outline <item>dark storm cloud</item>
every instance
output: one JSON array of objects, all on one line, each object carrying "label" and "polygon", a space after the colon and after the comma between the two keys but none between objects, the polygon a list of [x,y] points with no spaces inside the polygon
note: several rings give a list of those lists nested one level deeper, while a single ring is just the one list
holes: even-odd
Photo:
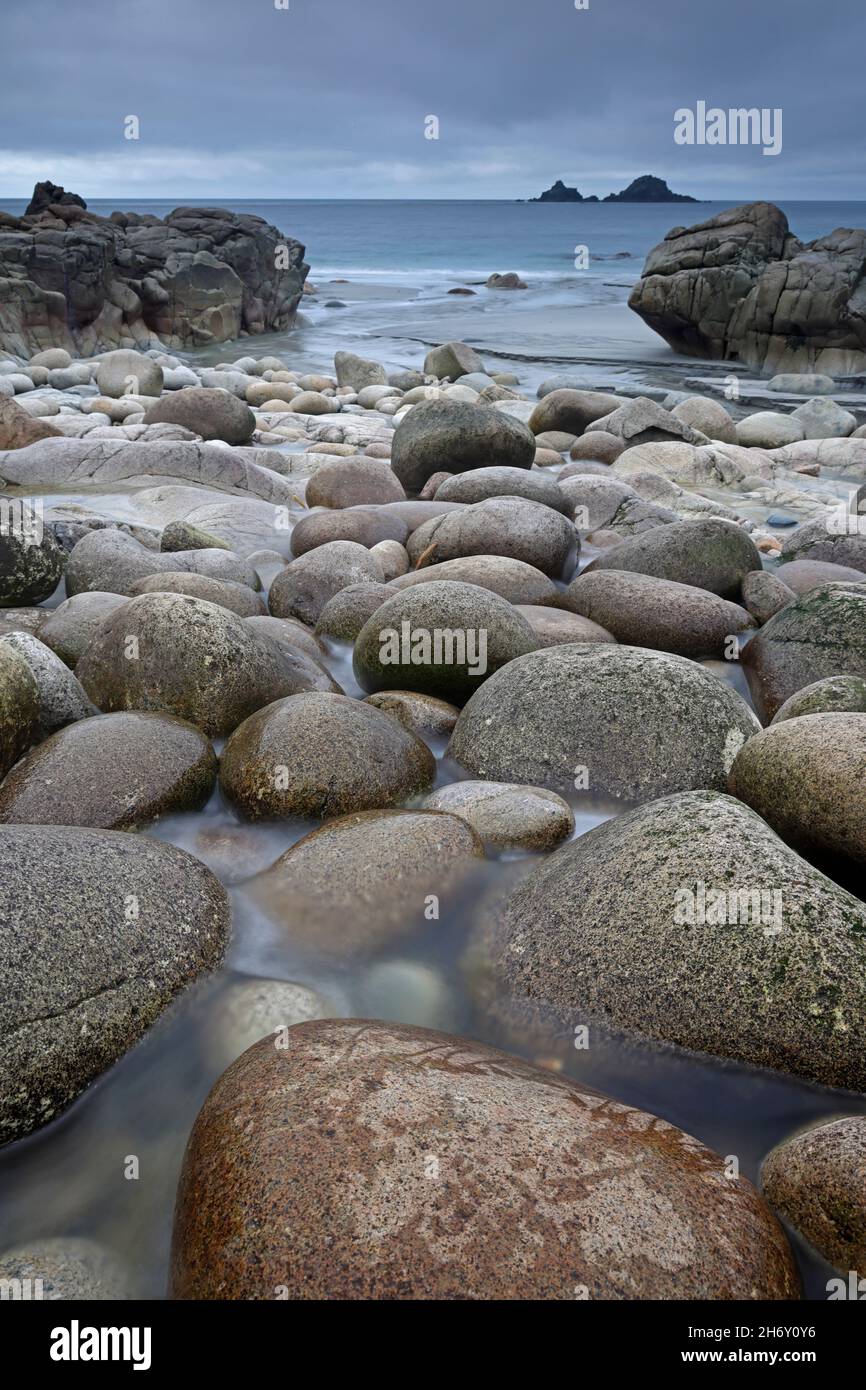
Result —
[{"label": "dark storm cloud", "polygon": [[[656,172],[678,189],[706,197],[864,198],[862,57],[866,12],[860,0],[717,0],[593,0],[580,12],[571,0],[290,0],[285,10],[270,0],[88,0],[87,4],[3,0],[0,87],[0,196],[27,195],[36,177],[50,177],[90,196],[527,197],[558,177],[602,195],[643,172]],[[783,152],[770,158],[757,147],[678,146],[673,141],[674,110],[702,101],[715,106],[783,108]],[[140,140],[123,139],[124,117],[140,118]],[[439,140],[424,139],[424,117],[440,120]]]}]

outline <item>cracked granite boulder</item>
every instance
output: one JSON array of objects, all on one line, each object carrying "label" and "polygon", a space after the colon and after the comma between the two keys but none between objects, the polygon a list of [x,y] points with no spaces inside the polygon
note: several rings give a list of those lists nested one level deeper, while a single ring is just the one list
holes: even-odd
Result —
[{"label": "cracked granite boulder", "polygon": [[189,348],[255,334],[284,331],[293,325],[308,268],[303,260],[304,247],[258,217],[217,208],[177,208],[165,218],[116,211],[108,218],[97,216],[61,189],[48,185],[49,193],[34,200],[22,218],[0,213],[0,350],[28,357],[45,348],[62,347],[78,358],[117,348]]},{"label": "cracked granite boulder", "polygon": [[120,832],[68,827],[23,824],[0,827],[0,1145],[18,1139],[49,1122],[142,1037],[175,996],[197,977],[220,964],[229,933],[230,911],[225,889],[200,861],[168,844]]},{"label": "cracked granite boulder", "polygon": [[815,372],[837,375],[862,372],[866,367],[866,230],[839,228],[805,245],[791,234],[785,214],[771,202],[754,202],[731,209],[691,227],[676,226],[650,253],[628,305],[677,352],[701,358],[739,361],[770,376],[778,372]]}]

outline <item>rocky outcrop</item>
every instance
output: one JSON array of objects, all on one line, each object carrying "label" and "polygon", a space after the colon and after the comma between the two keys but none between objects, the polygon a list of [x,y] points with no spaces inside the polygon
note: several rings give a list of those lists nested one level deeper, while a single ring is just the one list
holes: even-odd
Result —
[{"label": "rocky outcrop", "polygon": [[78,358],[117,348],[191,347],[292,327],[307,272],[303,246],[258,217],[217,208],[177,208],[164,219],[120,211],[105,219],[88,211],[80,198],[50,184],[39,184],[23,217],[0,214],[0,349],[27,357],[47,347],[64,347]]},{"label": "rocky outcrop", "polygon": [[839,229],[806,245],[791,234],[785,214],[772,203],[756,202],[728,210],[691,228],[676,227],[649,254],[643,272],[630,297],[629,305],[678,352],[702,358],[739,361],[769,375],[779,371],[816,371],[836,375],[861,372],[866,368],[866,313],[864,279],[866,264],[866,230]]},{"label": "rocky outcrop", "polygon": [[651,203],[673,202],[680,203],[693,203],[700,201],[689,195],[674,193],[664,180],[652,175],[643,175],[633,180],[628,187],[618,193],[611,193],[602,201],[607,202],[628,202]]},{"label": "rocky outcrop", "polygon": [[543,191],[539,197],[528,200],[532,202],[584,202],[582,195],[576,187],[567,187],[562,180],[558,179],[551,187]]}]

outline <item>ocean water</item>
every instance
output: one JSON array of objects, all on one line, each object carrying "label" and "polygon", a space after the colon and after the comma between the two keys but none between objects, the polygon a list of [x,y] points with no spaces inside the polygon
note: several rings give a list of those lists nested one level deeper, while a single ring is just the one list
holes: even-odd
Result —
[{"label": "ocean water", "polygon": [[[587,279],[609,278],[608,261],[622,251],[638,261],[675,225],[693,225],[738,204],[734,201],[687,204],[539,204],[489,200],[222,200],[219,205],[261,217],[306,245],[311,278],[362,274],[390,280],[406,277],[429,284],[485,278],[493,271],[516,270],[528,279],[574,279],[575,246],[587,245],[592,260]],[[794,234],[807,241],[841,226],[862,226],[866,220],[866,202],[793,202],[782,205]],[[106,217],[114,208],[165,217],[180,201],[160,200],[93,200],[88,203],[89,210]],[[0,200],[0,210],[21,216],[28,200]],[[212,201],[187,206],[214,206]]]},{"label": "ocean water", "polygon": [[[297,326],[290,333],[257,339],[256,351],[286,356],[292,366],[315,371],[331,369],[334,350],[349,347],[368,352],[391,369],[420,366],[429,345],[455,338],[470,343],[491,358],[493,369],[507,370],[512,362],[530,390],[549,372],[590,363],[594,385],[621,384],[645,379],[676,385],[666,373],[677,366],[694,371],[695,363],[679,357],[627,307],[629,292],[640,275],[646,255],[672,227],[703,222],[736,202],[685,204],[540,204],[485,200],[222,200],[223,206],[263,218],[305,245],[310,281],[321,291],[314,301],[305,296]],[[791,202],[784,207],[794,234],[807,241],[841,226],[866,226],[866,202]],[[114,208],[165,217],[179,200],[93,200],[89,209],[106,217]],[[488,291],[483,283],[492,272],[517,271],[527,283],[526,291]],[[250,350],[243,340],[236,348],[224,344],[189,355],[205,362],[229,360]],[[21,215],[26,199],[0,201],[0,210]],[[576,249],[587,247],[588,268],[575,269]],[[457,286],[471,286],[473,296],[448,295]]]}]

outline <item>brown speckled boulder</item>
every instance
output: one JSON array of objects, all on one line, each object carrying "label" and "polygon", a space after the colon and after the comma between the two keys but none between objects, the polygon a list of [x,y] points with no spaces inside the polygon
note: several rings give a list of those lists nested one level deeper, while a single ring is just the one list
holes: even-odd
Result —
[{"label": "brown speckled boulder", "polygon": [[826,1259],[842,1272],[866,1269],[866,1115],[850,1116],[814,1126],[784,1141],[767,1156],[762,1169],[762,1183],[767,1199]]},{"label": "brown speckled boulder", "polygon": [[171,812],[200,809],[207,801],[214,786],[218,762],[210,742],[198,728],[180,719],[158,713],[122,712],[79,720],[52,734],[20,760],[0,786],[0,822],[75,825],[120,830],[133,830]]},{"label": "brown speckled boulder", "polygon": [[316,691],[273,702],[244,721],[228,741],[221,761],[220,782],[224,794],[243,816],[252,820],[299,816],[330,816],[387,806],[428,788],[434,777],[435,761],[428,747],[395,719],[365,703],[340,695]]},{"label": "brown speckled boulder", "polygon": [[215,1084],[195,1124],[185,1158],[176,1207],[169,1297],[196,1300],[353,1299],[393,1300],[592,1299],[790,1299],[800,1295],[795,1265],[784,1234],[748,1181],[727,1179],[723,1160],[672,1125],[488,1047],[447,1034],[384,1022],[324,1019],[288,1029],[282,1049],[269,1037],[252,1046]]}]

